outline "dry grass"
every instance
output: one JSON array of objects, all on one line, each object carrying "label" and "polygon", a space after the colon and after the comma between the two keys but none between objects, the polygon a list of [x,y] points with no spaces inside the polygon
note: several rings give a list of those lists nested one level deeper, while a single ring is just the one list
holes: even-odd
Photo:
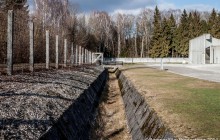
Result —
[{"label": "dry grass", "polygon": [[131,68],[131,70],[128,66],[122,71],[134,84],[137,88],[144,96],[150,105],[156,110],[158,114],[163,120],[174,132],[179,138],[220,138],[220,83],[215,83],[182,76],[154,69],[141,67],[137,68]]}]

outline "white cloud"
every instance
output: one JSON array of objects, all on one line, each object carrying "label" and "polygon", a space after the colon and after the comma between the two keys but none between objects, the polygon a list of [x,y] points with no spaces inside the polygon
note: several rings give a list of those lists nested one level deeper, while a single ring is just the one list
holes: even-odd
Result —
[{"label": "white cloud", "polygon": [[161,10],[175,9],[176,9],[178,8],[174,5],[176,4],[170,3],[160,3],[162,4],[158,4],[158,8]]},{"label": "white cloud", "polygon": [[[131,9],[127,10],[123,9],[119,9],[115,10],[112,14],[118,13],[125,14],[131,14],[136,15],[140,13],[143,8],[151,9],[154,10],[156,5],[156,2],[155,5],[143,5],[143,7],[141,8]],[[176,9],[178,8],[174,5],[176,4],[166,2],[165,0],[159,0],[157,3],[158,8],[161,10]],[[138,4],[139,3],[143,2],[143,0],[137,0]]]},{"label": "white cloud", "polygon": [[128,14],[137,15],[141,12],[142,8],[138,8],[136,9],[132,9],[128,10],[122,9],[118,9],[111,13],[111,15],[118,14],[116,13],[124,14]]}]

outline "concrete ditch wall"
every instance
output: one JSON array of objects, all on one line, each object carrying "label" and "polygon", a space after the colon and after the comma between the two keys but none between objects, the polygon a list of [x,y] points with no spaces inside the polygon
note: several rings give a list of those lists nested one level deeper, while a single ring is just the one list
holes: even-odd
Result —
[{"label": "concrete ditch wall", "polygon": [[163,123],[157,115],[155,111],[149,106],[145,100],[137,90],[127,78],[118,70],[116,74],[119,79],[119,84],[124,102],[126,113],[127,120],[130,128],[130,132],[133,140],[142,140],[151,138],[156,139],[161,139],[174,138],[173,134],[170,130],[165,127]]},{"label": "concrete ditch wall", "polygon": [[107,79],[107,75],[108,75],[106,70],[104,70],[92,84],[77,98],[74,102],[63,114],[58,120],[46,133],[41,136],[40,140],[50,140],[77,139],[81,139],[85,140],[89,139],[90,125],[91,123],[94,119],[94,114],[95,110],[98,105],[98,100],[101,93],[105,84]]}]

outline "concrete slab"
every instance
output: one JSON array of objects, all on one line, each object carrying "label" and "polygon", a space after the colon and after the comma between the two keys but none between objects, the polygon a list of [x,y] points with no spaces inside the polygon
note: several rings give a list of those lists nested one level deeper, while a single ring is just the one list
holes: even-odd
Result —
[{"label": "concrete slab", "polygon": [[[199,65],[181,64],[164,64],[163,67],[169,72],[175,73],[178,74],[185,76],[196,78],[209,81],[216,82],[220,82],[220,65],[218,64]],[[146,66],[155,68],[160,69],[160,64],[147,64]]]}]

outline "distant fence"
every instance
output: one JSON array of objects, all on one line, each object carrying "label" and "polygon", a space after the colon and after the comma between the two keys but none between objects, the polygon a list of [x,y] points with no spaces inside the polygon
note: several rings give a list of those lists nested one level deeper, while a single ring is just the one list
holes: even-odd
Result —
[{"label": "distant fence", "polygon": [[[104,61],[116,61],[126,63],[161,63],[162,58],[105,58]],[[189,58],[163,58],[163,62],[166,63],[187,63],[189,62]]]}]

